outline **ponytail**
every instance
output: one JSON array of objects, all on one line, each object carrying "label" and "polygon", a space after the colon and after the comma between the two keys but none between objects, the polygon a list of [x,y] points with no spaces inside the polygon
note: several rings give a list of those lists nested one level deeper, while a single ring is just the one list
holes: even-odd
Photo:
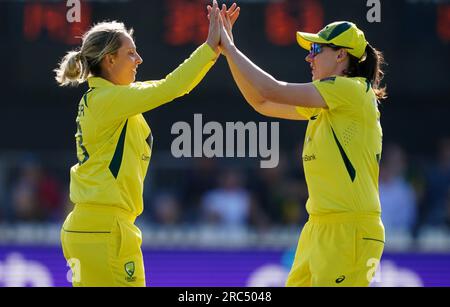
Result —
[{"label": "ponytail", "polygon": [[349,67],[344,73],[349,77],[363,77],[367,79],[371,84],[377,98],[380,101],[388,97],[387,96],[386,87],[381,87],[381,82],[384,76],[383,67],[386,64],[382,52],[376,49],[369,44],[368,43],[365,50],[365,54],[361,60],[349,54],[350,60]]},{"label": "ponytail", "polygon": [[66,85],[76,86],[79,84],[84,82],[87,78],[89,73],[88,64],[86,59],[80,51],[69,51],[64,57],[60,63],[58,68],[55,69],[56,75],[56,79],[60,86],[68,86]]}]

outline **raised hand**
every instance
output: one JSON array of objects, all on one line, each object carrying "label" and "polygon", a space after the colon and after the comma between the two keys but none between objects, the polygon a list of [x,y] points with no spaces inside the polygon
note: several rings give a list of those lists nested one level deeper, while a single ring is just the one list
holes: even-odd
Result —
[{"label": "raised hand", "polygon": [[[226,29],[231,39],[233,40],[232,29],[233,26],[237,20],[239,16],[240,12],[240,7],[238,7],[236,3],[233,3],[228,10],[225,4],[222,5],[221,14],[224,19],[225,17],[223,16],[227,16],[229,17],[229,21],[227,25],[225,26],[229,26]],[[208,11],[208,17],[209,19],[211,13],[212,7],[208,5],[207,7]]]},{"label": "raised hand", "polygon": [[[226,11],[227,15],[230,17],[231,25],[232,26],[234,26],[234,24],[237,20],[239,16],[240,12],[240,7],[237,6],[236,3],[233,3],[231,7]],[[226,6],[225,7],[226,9]]]},{"label": "raised hand", "polygon": [[220,41],[220,35],[221,37],[220,30],[221,32],[219,20],[220,18],[220,11],[216,0],[213,0],[213,5],[211,9],[209,10],[208,8],[209,14],[209,29],[208,36],[206,42],[216,53],[219,53],[220,51],[219,45]]},{"label": "raised hand", "polygon": [[225,12],[224,14],[220,14],[219,19],[221,40],[220,41],[220,46],[222,50],[222,52],[226,55],[230,48],[234,46],[233,38],[231,30],[232,30],[232,26],[230,18]]}]

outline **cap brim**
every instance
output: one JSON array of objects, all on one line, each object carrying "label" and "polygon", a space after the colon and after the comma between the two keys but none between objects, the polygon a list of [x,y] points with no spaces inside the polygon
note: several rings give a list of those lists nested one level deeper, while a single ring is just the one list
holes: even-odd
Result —
[{"label": "cap brim", "polygon": [[298,44],[303,48],[309,51],[311,48],[312,43],[327,43],[327,41],[319,36],[319,35],[312,33],[300,32],[296,32],[296,36]]}]

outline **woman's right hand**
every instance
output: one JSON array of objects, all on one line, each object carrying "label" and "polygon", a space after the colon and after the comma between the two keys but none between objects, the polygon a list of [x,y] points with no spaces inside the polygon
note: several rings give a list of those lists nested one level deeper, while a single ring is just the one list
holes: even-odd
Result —
[{"label": "woman's right hand", "polygon": [[209,15],[209,29],[208,36],[206,42],[218,55],[220,52],[219,44],[220,42],[220,23],[219,25],[220,12],[217,1],[213,0],[213,5]]},{"label": "woman's right hand", "polygon": [[230,18],[230,14],[227,14],[226,9],[222,8],[221,15],[220,17],[219,15],[219,22],[221,35],[220,46],[224,55],[227,55],[227,53],[234,45],[233,37],[232,32],[232,27],[233,23]]},{"label": "woman's right hand", "polygon": [[[226,26],[227,33],[233,41],[233,38],[232,29],[239,16],[240,12],[240,7],[238,7],[236,3],[233,3],[228,10],[225,4],[221,5],[223,6],[220,13],[223,19],[224,18],[229,17],[228,24],[224,25]],[[212,8],[209,4],[207,7],[208,13],[208,18],[209,20],[210,16]]]}]

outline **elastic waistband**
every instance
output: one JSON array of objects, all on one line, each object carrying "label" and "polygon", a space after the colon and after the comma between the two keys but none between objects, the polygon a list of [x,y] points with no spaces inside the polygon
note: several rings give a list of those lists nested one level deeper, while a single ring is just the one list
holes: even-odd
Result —
[{"label": "elastic waistband", "polygon": [[352,222],[372,220],[373,221],[379,220],[381,216],[380,213],[353,212],[347,212],[343,213],[335,213],[331,214],[317,215],[311,214],[309,217],[309,221],[313,223],[341,223]]},{"label": "elastic waistband", "polygon": [[135,220],[136,220],[136,216],[128,212],[121,208],[113,206],[84,204],[76,204],[74,208],[74,212],[93,212],[107,216],[117,216],[122,218],[134,224]]}]

